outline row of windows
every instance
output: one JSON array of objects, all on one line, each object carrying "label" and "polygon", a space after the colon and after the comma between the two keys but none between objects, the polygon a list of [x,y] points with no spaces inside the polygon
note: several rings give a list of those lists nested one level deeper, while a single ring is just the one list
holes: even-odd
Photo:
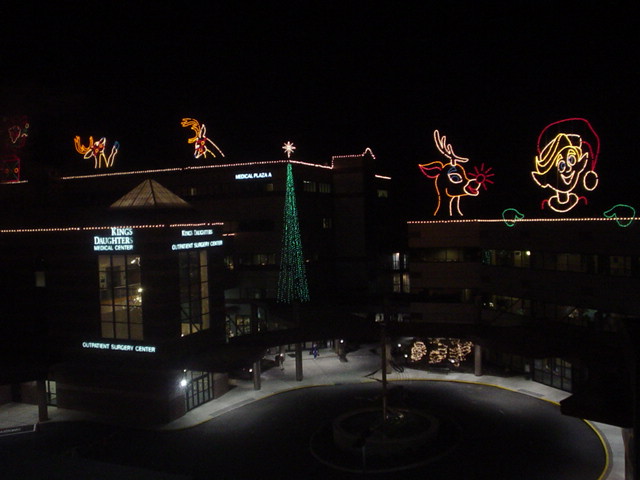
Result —
[{"label": "row of windows", "polygon": [[99,290],[101,326],[101,333],[103,338],[133,339],[139,340],[143,339],[142,300],[143,289],[141,284],[140,267],[140,257],[136,255],[99,255],[98,260]]},{"label": "row of windows", "polygon": [[194,250],[179,253],[179,276],[180,292],[181,324],[182,336],[198,332],[210,328],[209,292],[207,250]]},{"label": "row of windows", "polygon": [[411,250],[412,261],[426,263],[449,262],[481,262],[488,265],[527,268],[620,276],[634,276],[640,277],[640,257],[570,253],[533,252],[526,250],[484,250],[476,248],[429,248]]},{"label": "row of windows", "polygon": [[[105,338],[140,340],[144,338],[142,307],[144,291],[141,282],[140,255],[98,255],[98,264],[101,336]],[[183,336],[210,328],[209,292],[207,250],[195,250],[178,253],[181,323]]]},{"label": "row of windows", "polygon": [[543,319],[592,329],[600,331],[616,331],[619,327],[620,319],[618,315],[587,308],[578,307],[573,305],[559,305],[535,301],[529,299],[497,295],[491,295],[483,299],[483,307],[514,314]]},{"label": "row of windows", "polygon": [[[177,192],[183,196],[189,197],[224,195],[230,195],[245,192],[271,192],[275,191],[274,184],[270,182],[266,183],[262,181],[237,181],[232,183],[218,183],[186,187]],[[332,187],[330,183],[324,182],[319,182],[307,180],[302,180],[302,191],[307,192],[332,193]]]}]

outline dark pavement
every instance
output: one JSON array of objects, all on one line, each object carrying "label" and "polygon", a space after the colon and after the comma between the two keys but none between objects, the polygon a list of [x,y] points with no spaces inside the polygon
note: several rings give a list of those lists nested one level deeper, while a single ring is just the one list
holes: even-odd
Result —
[{"label": "dark pavement", "polygon": [[[41,424],[39,433],[0,437],[0,461],[3,468],[3,479],[111,478],[261,479],[379,478],[386,479],[414,476],[448,479],[586,480],[603,478],[607,457],[601,438],[587,422],[561,415],[556,404],[510,390],[481,384],[429,380],[394,382],[391,386],[396,392],[401,385],[404,392],[399,401],[405,406],[420,409],[440,418],[445,429],[436,446],[439,456],[421,450],[414,468],[380,473],[356,473],[362,466],[361,459],[334,455],[326,435],[328,426],[335,417],[351,409],[379,405],[380,384],[376,382],[302,388],[268,396],[230,411],[192,428],[162,431],[135,430],[86,422],[57,422]],[[49,471],[38,471],[39,465]]]}]

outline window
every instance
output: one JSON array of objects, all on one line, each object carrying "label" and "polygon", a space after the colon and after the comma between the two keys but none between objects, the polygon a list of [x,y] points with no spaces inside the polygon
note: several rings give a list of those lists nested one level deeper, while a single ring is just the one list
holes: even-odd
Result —
[{"label": "window", "polygon": [[254,253],[252,254],[245,254],[239,255],[238,260],[238,265],[249,266],[272,266],[276,264],[276,253]]},{"label": "window", "polygon": [[397,273],[393,275],[393,293],[410,293],[410,278],[408,273]]},{"label": "window", "polygon": [[132,339],[143,340],[142,301],[143,290],[141,285],[140,266],[140,257],[135,255],[100,255],[98,258],[101,325],[101,333],[103,338]]},{"label": "window", "polygon": [[189,411],[213,399],[213,385],[214,381],[211,372],[201,372],[188,370],[184,372],[185,392],[186,410]]},{"label": "window", "polygon": [[556,358],[548,358],[546,359],[534,359],[534,365],[533,380],[568,392],[572,392],[572,366],[569,362]]},{"label": "window", "polygon": [[377,189],[377,197],[380,198],[388,198],[388,190],[384,189]]},{"label": "window", "polygon": [[210,328],[209,294],[207,250],[193,250],[179,253],[180,293],[182,336],[187,335]]},{"label": "window", "polygon": [[332,218],[328,217],[324,217],[323,219],[322,217],[322,228],[325,229],[331,229],[332,227]]},{"label": "window", "polygon": [[610,274],[616,276],[631,276],[631,257],[627,256],[610,256],[609,258]]},{"label": "window", "polygon": [[320,193],[331,193],[331,184],[327,183],[320,182],[318,185],[318,188]]},{"label": "window", "polygon": [[304,180],[303,183],[303,191],[308,192],[316,192],[317,190],[317,183],[313,181]]}]

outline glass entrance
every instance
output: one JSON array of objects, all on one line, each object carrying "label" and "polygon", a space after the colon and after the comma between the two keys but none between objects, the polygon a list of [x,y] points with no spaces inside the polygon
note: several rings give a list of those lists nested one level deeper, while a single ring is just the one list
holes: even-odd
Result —
[{"label": "glass entrance", "polygon": [[185,391],[186,411],[189,411],[213,399],[213,377],[210,372],[186,371],[185,374],[185,379],[187,383],[185,387]]}]

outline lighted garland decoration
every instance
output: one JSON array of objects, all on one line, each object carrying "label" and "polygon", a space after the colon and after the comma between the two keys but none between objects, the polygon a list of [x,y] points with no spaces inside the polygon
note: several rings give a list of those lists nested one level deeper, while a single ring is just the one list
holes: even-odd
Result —
[{"label": "lighted garland decoration", "polygon": [[294,186],[292,167],[289,162],[287,170],[285,200],[284,209],[283,228],[280,271],[278,280],[277,301],[284,303],[305,302],[310,300],[303,254],[298,215]]},{"label": "lighted garland decoration", "polygon": [[472,351],[473,343],[469,341],[463,341],[457,338],[430,338],[428,341],[428,347],[423,341],[415,341],[411,348],[411,354],[410,358],[412,362],[419,362],[426,358],[429,364],[436,364],[448,362],[457,368],[465,360]]}]

